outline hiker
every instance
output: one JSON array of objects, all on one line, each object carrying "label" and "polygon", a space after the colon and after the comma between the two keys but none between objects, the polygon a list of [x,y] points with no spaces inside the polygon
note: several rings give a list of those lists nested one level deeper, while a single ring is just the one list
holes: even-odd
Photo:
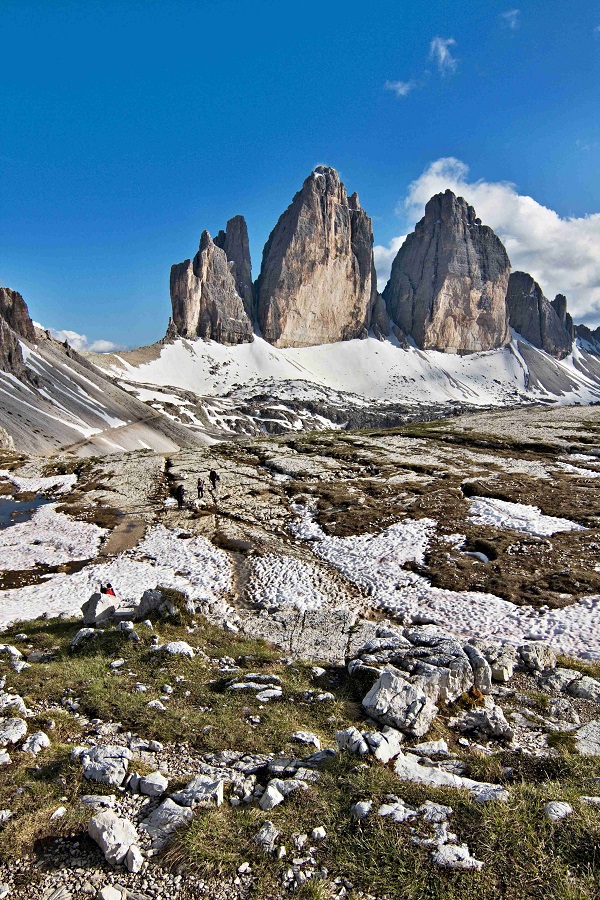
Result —
[{"label": "hiker", "polygon": [[200,477],[199,476],[197,483],[197,493],[198,499],[203,499],[204,493],[204,480]]},{"label": "hiker", "polygon": [[116,597],[116,594],[111,584],[111,583],[102,584],[101,582],[100,589],[100,593],[105,595],[114,596]]},{"label": "hiker", "polygon": [[215,470],[210,470],[209,475],[209,479],[211,483],[213,491],[216,491],[217,485],[220,481],[220,477]]},{"label": "hiker", "polygon": [[185,491],[183,484],[178,484],[175,490],[174,494],[178,504],[178,508],[181,509],[184,507]]}]

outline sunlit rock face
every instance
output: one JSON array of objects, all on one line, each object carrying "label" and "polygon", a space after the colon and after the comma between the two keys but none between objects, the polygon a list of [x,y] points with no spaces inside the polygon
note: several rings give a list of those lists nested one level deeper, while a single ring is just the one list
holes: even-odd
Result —
[{"label": "sunlit rock face", "polygon": [[371,220],[361,207],[357,195],[349,196],[335,169],[319,166],[308,177],[288,208],[280,217],[264,248],[261,271],[257,285],[257,315],[263,338],[279,347],[297,347],[336,342],[366,335],[376,297],[376,280],[373,257],[373,237]]},{"label": "sunlit rock face", "polygon": [[225,231],[221,230],[214,239],[215,245],[223,249],[229,262],[234,264],[235,269],[233,270],[237,291],[242,299],[245,310],[250,320],[254,322],[254,290],[252,281],[250,252],[247,226],[243,216],[238,215],[228,220]]},{"label": "sunlit rock face", "polygon": [[32,342],[35,342],[35,333],[33,324],[29,314],[27,306],[22,296],[18,292],[5,287],[0,287],[0,318],[4,320],[9,327],[20,336]]},{"label": "sunlit rock face", "polygon": [[175,265],[171,267],[170,287],[174,326],[179,335],[193,339],[198,337],[226,344],[235,344],[253,340],[252,322],[244,307],[244,302],[238,291],[236,281],[236,267],[229,262],[225,251],[214,243],[208,231],[203,231],[198,252],[194,258]]},{"label": "sunlit rock face", "polygon": [[502,242],[490,228],[481,224],[473,208],[462,198],[448,190],[431,198],[426,207],[425,214],[399,250],[392,266],[391,275],[383,294],[390,319],[422,349],[468,353],[499,348],[508,343],[509,333],[506,298],[511,263]]}]

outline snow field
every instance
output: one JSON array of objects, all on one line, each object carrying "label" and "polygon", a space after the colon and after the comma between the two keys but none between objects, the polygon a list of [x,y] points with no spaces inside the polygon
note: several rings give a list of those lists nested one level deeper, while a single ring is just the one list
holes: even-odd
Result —
[{"label": "snow field", "polygon": [[549,536],[559,531],[584,530],[583,526],[566,519],[543,515],[538,507],[529,505],[509,502],[493,498],[476,497],[470,501],[470,511],[468,519],[478,524],[489,525],[501,528],[509,528],[520,532],[537,536]]},{"label": "snow field", "polygon": [[[437,524],[431,519],[407,520],[391,526],[379,534],[342,538],[328,537],[312,519],[310,512],[304,511],[304,524],[292,523],[296,535],[309,534],[313,553],[336,567],[348,580],[369,592],[371,605],[398,617],[429,616],[443,628],[460,638],[467,639],[474,635],[504,640],[517,645],[526,640],[545,640],[561,652],[576,656],[588,651],[600,652],[600,597],[583,598],[571,606],[558,610],[537,610],[529,606],[519,607],[494,595],[471,591],[457,592],[434,587],[423,577],[404,569],[407,561],[421,561]],[[526,507],[525,525],[539,523],[534,507]]]},{"label": "snow field", "polygon": [[2,569],[10,571],[31,569],[40,564],[53,566],[76,560],[95,558],[105,531],[94,524],[77,521],[64,514],[56,512],[56,504],[52,503],[38,508],[28,521],[13,525],[0,531],[0,565]]},{"label": "snow field", "polygon": [[[212,604],[220,600],[222,593],[231,588],[231,567],[227,555],[201,536],[184,541],[160,524],[150,529],[146,537],[132,550],[106,562],[87,566],[78,573],[54,575],[41,584],[0,592],[0,628],[15,620],[36,618],[45,613],[52,617],[60,614],[79,615],[81,606],[99,587],[100,583],[109,581],[114,587],[121,602],[138,601],[146,590],[162,585],[179,590],[195,601]],[[30,523],[5,530],[11,532]]]}]

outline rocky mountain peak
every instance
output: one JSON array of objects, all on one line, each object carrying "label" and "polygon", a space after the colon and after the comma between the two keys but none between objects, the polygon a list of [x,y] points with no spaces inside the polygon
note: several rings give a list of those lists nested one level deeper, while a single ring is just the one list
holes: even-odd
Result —
[{"label": "rocky mountain peak", "polygon": [[273,230],[264,249],[257,293],[258,319],[264,338],[277,346],[307,346],[351,339],[366,333],[376,296],[376,286],[372,247],[373,239],[371,220],[361,208],[356,193],[349,199],[336,169],[319,165],[308,177]]},{"label": "rocky mountain peak", "polygon": [[0,318],[4,320],[9,327],[20,336],[31,342],[35,342],[35,332],[33,324],[29,314],[27,306],[22,296],[18,292],[6,287],[0,287]]},{"label": "rocky mountain peak", "polygon": [[545,297],[540,286],[529,273],[517,271],[510,274],[507,296],[507,303],[510,325],[524,338],[535,346],[558,358],[563,358],[571,351],[573,336],[572,318],[567,314],[566,298],[559,294],[552,304]]},{"label": "rocky mountain peak", "polygon": [[239,214],[228,220],[225,231],[220,230],[214,240],[215,245],[223,249],[229,262],[235,266],[234,276],[238,293],[242,299],[247,314],[251,321],[254,321],[254,289],[252,279],[251,261],[247,226],[244,217]]},{"label": "rocky mountain peak", "polygon": [[510,262],[502,242],[489,227],[482,225],[473,207],[449,190],[431,197],[426,206],[425,214],[399,250],[392,266],[391,275],[383,294],[390,318],[403,332],[412,337],[420,348],[454,352],[474,352],[502,347],[509,341],[506,301]]},{"label": "rocky mountain peak", "polygon": [[199,337],[227,344],[234,344],[253,340],[252,321],[246,310],[236,282],[236,264],[229,262],[225,251],[213,241],[209,232],[205,230],[201,236],[199,249],[194,259],[172,266],[170,282],[170,288],[174,326],[179,335],[193,339]]}]

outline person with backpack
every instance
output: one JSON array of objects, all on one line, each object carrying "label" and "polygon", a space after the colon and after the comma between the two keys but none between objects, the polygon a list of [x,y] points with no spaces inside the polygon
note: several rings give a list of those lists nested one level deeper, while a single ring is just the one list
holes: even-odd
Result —
[{"label": "person with backpack", "polygon": [[218,484],[220,481],[220,477],[217,472],[212,468],[209,473],[209,479],[211,483],[213,492],[215,492]]},{"label": "person with backpack", "polygon": [[177,501],[179,510],[183,508],[185,504],[185,490],[183,484],[178,484],[175,490],[174,495]]},{"label": "person with backpack", "polygon": [[197,493],[198,499],[203,499],[204,493],[204,480],[200,477],[199,476],[197,483]]}]

